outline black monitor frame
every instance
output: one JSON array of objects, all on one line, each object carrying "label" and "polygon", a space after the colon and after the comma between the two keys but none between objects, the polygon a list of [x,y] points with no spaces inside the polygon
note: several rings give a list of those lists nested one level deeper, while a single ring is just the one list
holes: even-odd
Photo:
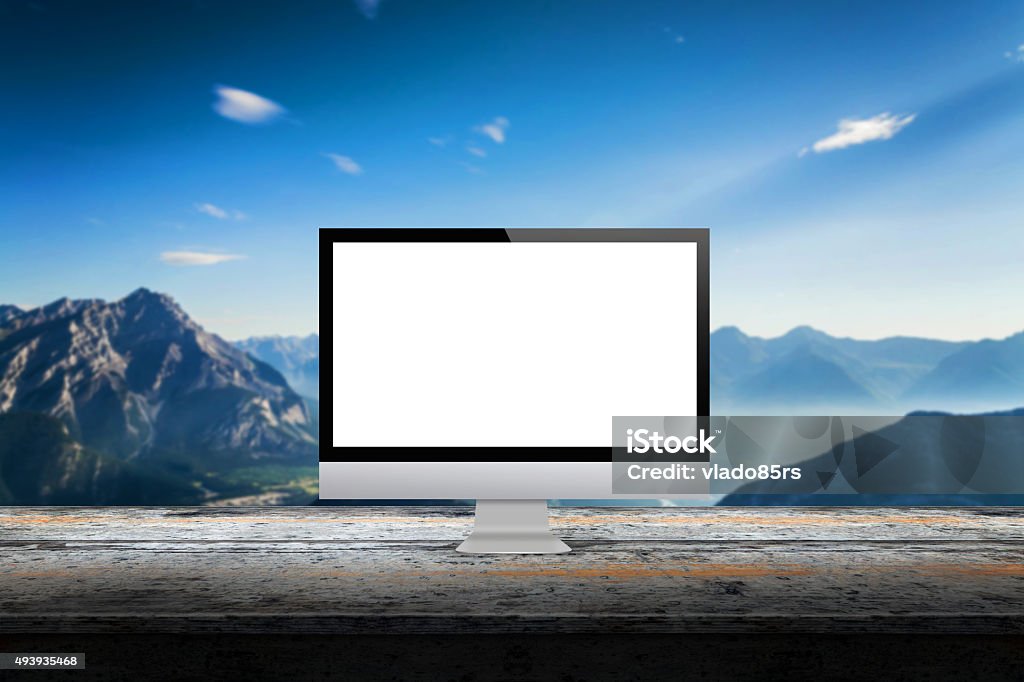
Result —
[{"label": "black monitor frame", "polygon": [[[332,273],[334,243],[355,242],[399,243],[404,242],[691,242],[697,244],[697,416],[710,415],[710,316],[709,230],[705,228],[375,228],[323,227],[319,229],[319,260],[321,273]],[[416,458],[440,461],[496,461],[507,462],[543,460],[566,462],[598,462],[611,460],[611,444],[606,447],[522,447],[518,446],[454,447],[415,447]],[[333,447],[333,395],[330,389],[320,397],[321,431],[320,462],[351,462],[408,461],[409,448],[391,446],[369,447]],[[333,286],[329,285],[320,291],[320,347],[328,350],[320,356],[321,376],[333,377],[332,357],[333,339]]]}]

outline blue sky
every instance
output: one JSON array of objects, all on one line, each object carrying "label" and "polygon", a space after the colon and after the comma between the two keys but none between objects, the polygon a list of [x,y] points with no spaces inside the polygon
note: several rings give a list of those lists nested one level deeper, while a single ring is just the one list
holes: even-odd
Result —
[{"label": "blue sky", "polygon": [[771,336],[801,323],[864,339],[904,333],[946,338],[1002,337],[1024,328],[1019,301],[1024,282],[1024,6],[1019,2],[684,2],[341,0],[284,3],[118,2],[0,2],[0,231],[0,300],[30,307],[63,296],[117,298],[142,285],[169,293],[208,328],[231,339],[256,334],[305,334],[315,329],[316,228],[321,225],[705,225],[712,228],[712,321]]}]

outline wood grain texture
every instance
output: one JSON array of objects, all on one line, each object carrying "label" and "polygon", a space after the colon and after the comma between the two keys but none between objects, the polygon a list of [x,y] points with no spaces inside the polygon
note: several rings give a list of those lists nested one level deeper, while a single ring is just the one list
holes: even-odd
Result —
[{"label": "wood grain texture", "polygon": [[568,556],[466,556],[453,551],[472,526],[471,508],[65,509],[0,508],[0,633],[209,632],[319,633],[684,632],[693,633],[808,632],[1024,634],[1024,511],[1013,509],[876,509],[564,508],[552,510],[553,526],[576,550]]}]

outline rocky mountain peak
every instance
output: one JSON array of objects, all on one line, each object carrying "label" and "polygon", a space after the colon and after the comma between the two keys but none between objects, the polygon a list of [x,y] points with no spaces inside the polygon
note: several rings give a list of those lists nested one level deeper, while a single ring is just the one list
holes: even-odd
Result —
[{"label": "rocky mountain peak", "polygon": [[132,457],[159,450],[198,452],[225,450],[263,456],[315,453],[316,440],[307,406],[277,371],[201,328],[170,296],[142,288],[115,302],[61,299],[16,318],[0,337],[0,412],[38,411],[61,419],[74,437],[99,450],[123,457]]},{"label": "rocky mountain peak", "polygon": [[144,288],[139,288],[113,305],[114,312],[122,318],[126,327],[121,330],[131,335],[135,341],[145,338],[161,337],[168,338],[180,338],[188,335],[194,336],[202,330],[169,295],[155,292]]},{"label": "rocky mountain peak", "polygon": [[9,322],[25,314],[23,310],[17,306],[11,305],[0,304],[0,328]]}]

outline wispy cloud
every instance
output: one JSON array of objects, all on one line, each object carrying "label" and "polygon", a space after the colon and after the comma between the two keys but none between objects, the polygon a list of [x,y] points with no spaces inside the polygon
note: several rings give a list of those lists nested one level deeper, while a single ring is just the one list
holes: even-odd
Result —
[{"label": "wispy cloud", "polygon": [[227,211],[217,206],[210,203],[198,203],[195,207],[198,212],[205,214],[218,219],[226,220],[229,216]]},{"label": "wispy cloud", "polygon": [[469,173],[475,175],[483,175],[484,173],[483,169],[473,164],[466,162],[461,162],[462,167]]},{"label": "wispy cloud", "polygon": [[222,220],[226,220],[230,219],[237,220],[243,220],[247,217],[245,213],[236,209],[228,210],[207,202],[195,204],[195,208],[197,212]]},{"label": "wispy cloud", "polygon": [[843,119],[839,121],[837,132],[815,142],[812,146],[813,152],[820,153],[837,150],[874,141],[891,139],[901,130],[915,120],[917,114],[911,114],[899,116],[886,112],[870,118],[862,119]]},{"label": "wispy cloud", "polygon": [[244,255],[190,251],[168,251],[160,253],[160,260],[168,265],[184,267],[193,266],[208,266],[230,261],[239,260],[245,258]]},{"label": "wispy cloud", "polygon": [[502,116],[498,116],[490,122],[477,126],[474,130],[478,133],[490,138],[493,141],[498,144],[504,143],[506,139],[506,132],[510,125],[509,120]]},{"label": "wispy cloud", "polygon": [[1015,50],[1009,50],[1004,53],[1004,57],[1018,63],[1024,63],[1024,44],[1020,44]]},{"label": "wispy cloud", "polygon": [[381,0],[354,0],[355,5],[364,16],[369,19],[374,19],[377,14]]},{"label": "wispy cloud", "polygon": [[478,157],[483,158],[487,156],[486,151],[481,148],[474,146],[469,146],[465,148],[468,153]]},{"label": "wispy cloud", "polygon": [[350,175],[360,175],[364,172],[362,167],[354,160],[350,157],[334,153],[328,153],[326,152],[322,155],[331,160],[338,169],[343,172]]},{"label": "wispy cloud", "polygon": [[663,30],[672,40],[673,43],[678,44],[683,44],[685,41],[685,37],[675,31],[669,26],[665,26]]},{"label": "wispy cloud", "polygon": [[427,141],[432,145],[441,148],[443,148],[448,145],[451,141],[451,136],[446,136],[444,137],[429,137]]},{"label": "wispy cloud", "polygon": [[226,118],[250,125],[255,124],[269,123],[283,115],[287,111],[280,104],[249,91],[222,85],[218,85],[214,89],[217,98],[212,107],[217,113]]}]

